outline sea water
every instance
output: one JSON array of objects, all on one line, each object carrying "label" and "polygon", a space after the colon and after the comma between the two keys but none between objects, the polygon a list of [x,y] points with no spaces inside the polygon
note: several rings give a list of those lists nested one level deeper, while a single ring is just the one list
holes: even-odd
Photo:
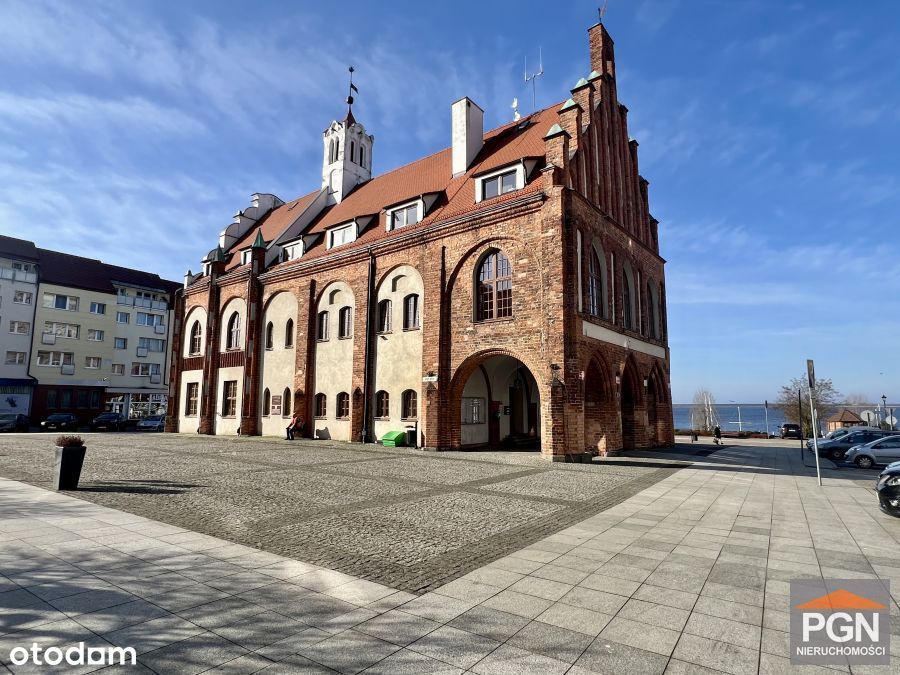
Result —
[{"label": "sea water", "polygon": [[[766,409],[764,404],[750,403],[737,405],[733,404],[712,404],[719,421],[722,431],[751,431],[766,432]],[[673,404],[674,428],[687,430],[691,428],[691,414],[695,407],[694,404]],[[780,427],[785,421],[781,411],[769,404],[768,411],[768,429],[770,433],[777,433]],[[700,416],[695,412],[694,426],[700,428]]]}]

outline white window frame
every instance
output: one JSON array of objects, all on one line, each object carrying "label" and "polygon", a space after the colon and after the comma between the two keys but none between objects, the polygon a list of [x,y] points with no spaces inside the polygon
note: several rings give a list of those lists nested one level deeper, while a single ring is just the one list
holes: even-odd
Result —
[{"label": "white window frame", "polygon": [[88,329],[87,334],[87,340],[90,341],[100,342],[104,341],[105,335],[105,331],[98,329]]},{"label": "white window frame", "polygon": [[[328,242],[328,249],[330,249],[353,242],[358,238],[358,231],[356,222],[354,221],[327,230]],[[335,243],[336,235],[345,233],[348,232],[351,234],[351,238]]]},{"label": "white window frame", "polygon": [[246,249],[241,251],[241,265],[247,264],[251,261],[252,249]]},{"label": "white window frame", "polygon": [[487,422],[487,403],[485,397],[462,397],[462,418],[461,423],[465,425],[483,424]]},{"label": "white window frame", "polygon": [[101,357],[97,356],[85,356],[85,369],[100,369],[101,367],[102,361]]},{"label": "white window frame", "polygon": [[17,320],[11,320],[9,324],[9,333],[11,334],[28,335],[31,330],[31,326],[30,322],[23,321]]},{"label": "white window frame", "polygon": [[111,373],[114,375],[125,375],[125,364],[119,364],[115,363],[111,365]]},{"label": "white window frame", "polygon": [[298,259],[303,255],[303,241],[296,241],[283,245],[282,250],[282,262]]},{"label": "white window frame", "polygon": [[92,301],[90,304],[89,312],[93,314],[102,315],[106,315],[106,303],[94,302]]},{"label": "white window frame", "polygon": [[[515,165],[508,165],[483,175],[478,176],[476,179],[475,191],[476,195],[476,203],[484,201],[484,182],[510,172],[515,170],[515,189],[509,192],[519,191],[525,187],[525,169],[524,164],[519,163]],[[494,197],[488,199],[494,199],[507,193],[502,193]]]},{"label": "white window frame", "polygon": [[138,348],[145,348],[149,352],[156,352],[161,353],[165,351],[165,340],[156,338],[139,337]]},{"label": "white window frame", "polygon": [[[79,299],[77,296],[45,292],[42,298],[42,308],[55,309],[63,311],[78,311]],[[56,300],[58,297],[62,297],[66,298],[66,307],[56,307]],[[48,303],[48,298],[52,298],[52,300]]]},{"label": "white window frame", "polygon": [[[44,351],[42,350],[37,352],[37,366],[44,367],[58,367],[64,365],[74,365],[74,352],[50,351]],[[41,362],[43,357],[46,362]]]},{"label": "white window frame", "polygon": [[[122,311],[117,311],[116,316],[116,323],[121,324],[130,324],[130,313]],[[120,320],[123,316],[125,319],[124,321]]]},{"label": "white window frame", "polygon": [[[386,227],[387,232],[421,222],[424,218],[424,203],[422,199],[418,199],[397,206],[387,210]],[[405,217],[411,207],[416,207],[416,220],[412,222],[407,221]],[[404,213],[404,223],[394,226],[394,216],[399,213]]]},{"label": "white window frame", "polygon": [[14,293],[13,302],[14,304],[29,305],[33,304],[33,293],[28,291],[16,290]]},{"label": "white window frame", "polygon": [[6,351],[5,365],[23,365],[26,363],[26,359],[27,355],[26,352],[18,351]]},{"label": "white window frame", "polygon": [[164,317],[161,315],[138,311],[136,315],[136,320],[135,325],[151,327],[164,325]]},{"label": "white window frame", "polygon": [[[114,349],[123,350],[127,349],[127,345],[128,341],[127,338],[119,337],[114,337]],[[119,346],[121,340],[122,346]]]},{"label": "white window frame", "polygon": [[61,339],[80,339],[80,325],[63,322],[45,321],[43,334],[49,334]]}]

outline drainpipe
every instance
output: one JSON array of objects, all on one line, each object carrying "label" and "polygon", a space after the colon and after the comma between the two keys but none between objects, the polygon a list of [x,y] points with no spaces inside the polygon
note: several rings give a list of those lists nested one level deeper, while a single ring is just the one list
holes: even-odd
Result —
[{"label": "drainpipe", "polygon": [[368,266],[366,327],[364,348],[363,395],[363,422],[360,434],[360,442],[367,443],[369,436],[371,375],[370,361],[372,350],[371,344],[374,336],[374,324],[375,258],[370,248]]}]

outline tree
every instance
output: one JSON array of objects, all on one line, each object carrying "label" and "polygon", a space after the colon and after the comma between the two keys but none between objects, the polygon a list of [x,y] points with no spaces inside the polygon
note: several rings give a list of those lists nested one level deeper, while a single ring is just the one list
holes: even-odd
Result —
[{"label": "tree", "polygon": [[695,393],[693,399],[692,412],[693,424],[695,429],[711,432],[716,424],[715,403],[715,399],[709,391],[701,387]]},{"label": "tree", "polygon": [[[782,386],[773,407],[781,411],[786,421],[802,425],[804,435],[811,436],[813,427],[810,416],[809,401],[809,390],[807,377],[793,378],[787,385]],[[835,390],[831,379],[817,379],[814,397],[814,401],[816,416],[820,424],[828,416],[833,413],[841,395]],[[800,391],[800,400],[798,409],[798,391]]]}]

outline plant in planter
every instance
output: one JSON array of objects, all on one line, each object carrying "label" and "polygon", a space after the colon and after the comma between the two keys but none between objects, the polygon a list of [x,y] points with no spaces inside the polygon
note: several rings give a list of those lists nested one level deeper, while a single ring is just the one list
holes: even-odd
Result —
[{"label": "plant in planter", "polygon": [[77,490],[86,450],[81,436],[59,436],[56,440],[56,445],[54,467],[54,489],[59,490]]}]

